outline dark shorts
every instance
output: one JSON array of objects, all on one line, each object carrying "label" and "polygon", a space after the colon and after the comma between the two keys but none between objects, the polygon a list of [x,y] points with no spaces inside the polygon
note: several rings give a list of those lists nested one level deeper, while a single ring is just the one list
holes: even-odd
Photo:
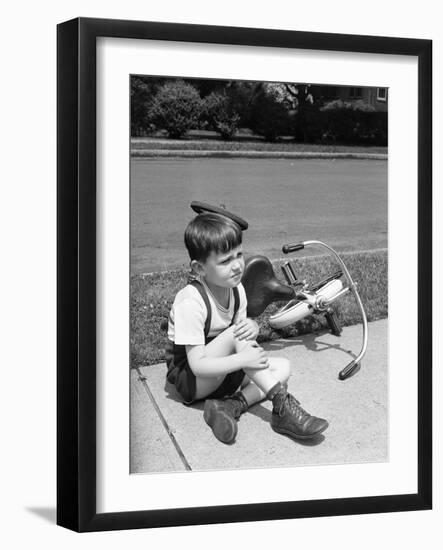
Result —
[{"label": "dark shorts", "polygon": [[[172,342],[168,341],[165,351],[167,368],[167,381],[174,385],[186,405],[191,404],[196,401],[195,397],[196,391],[196,378],[188,363],[185,346],[176,345]],[[227,374],[217,389],[204,399],[218,399],[233,394],[240,386],[245,376],[244,370],[240,370]]]}]

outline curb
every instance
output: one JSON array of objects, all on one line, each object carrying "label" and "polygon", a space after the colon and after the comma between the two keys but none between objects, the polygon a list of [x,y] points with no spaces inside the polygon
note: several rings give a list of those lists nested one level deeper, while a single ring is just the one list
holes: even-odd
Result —
[{"label": "curb", "polygon": [[139,149],[131,149],[131,158],[232,158],[281,159],[346,159],[369,160],[387,160],[389,155],[381,153],[356,153],[350,152],[346,153],[308,152],[250,151],[217,151],[207,150],[203,151],[189,150],[161,150]]}]

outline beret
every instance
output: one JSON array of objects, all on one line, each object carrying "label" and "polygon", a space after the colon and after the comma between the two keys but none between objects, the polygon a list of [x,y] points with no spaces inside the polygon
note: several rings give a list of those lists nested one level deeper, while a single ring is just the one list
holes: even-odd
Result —
[{"label": "beret", "polygon": [[242,230],[248,229],[248,223],[244,219],[237,215],[225,209],[224,207],[211,205],[203,202],[197,201],[192,201],[190,206],[198,214],[206,212],[215,213],[222,215],[232,220],[237,223]]}]

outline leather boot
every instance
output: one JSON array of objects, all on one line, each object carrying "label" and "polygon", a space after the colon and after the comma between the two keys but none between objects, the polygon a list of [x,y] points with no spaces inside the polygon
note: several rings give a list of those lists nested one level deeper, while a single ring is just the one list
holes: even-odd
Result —
[{"label": "leather boot", "polygon": [[211,428],[216,438],[220,441],[228,444],[233,442],[237,434],[237,422],[243,412],[248,409],[248,403],[241,392],[237,392],[236,394],[222,399],[206,399],[204,409],[204,420]]},{"label": "leather boot", "polygon": [[273,399],[273,408],[271,422],[271,427],[277,432],[291,437],[295,439],[310,439],[316,437],[326,430],[329,425],[325,419],[317,417],[311,415],[301,407],[300,402],[292,395],[283,389]]}]

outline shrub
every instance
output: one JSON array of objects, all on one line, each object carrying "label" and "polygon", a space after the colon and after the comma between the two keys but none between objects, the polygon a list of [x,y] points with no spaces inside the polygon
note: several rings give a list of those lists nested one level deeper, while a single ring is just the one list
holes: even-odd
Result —
[{"label": "shrub", "polygon": [[323,135],[329,140],[348,143],[353,141],[354,136],[353,131],[355,126],[355,122],[352,108],[350,103],[345,102],[342,100],[334,100],[327,104],[321,109],[324,114],[324,122]]},{"label": "shrub", "polygon": [[228,88],[231,107],[240,115],[239,127],[249,127],[250,111],[257,89],[260,89],[261,84],[256,82],[238,81],[231,81]]},{"label": "shrub", "polygon": [[375,108],[361,101],[353,102],[346,102],[342,100],[335,100],[324,105],[321,109],[323,116],[323,138],[327,140],[332,140],[336,142],[349,143],[362,143],[382,145],[387,145],[387,112],[375,112]]},{"label": "shrub", "polygon": [[294,116],[292,126],[292,133],[297,140],[307,143],[315,142],[320,140],[324,131],[324,117],[319,109],[318,105],[306,102],[299,106],[298,110]]},{"label": "shrub", "polygon": [[202,101],[197,91],[193,86],[182,81],[178,80],[169,82],[163,85],[158,91],[152,102],[149,112],[149,121],[158,127],[167,131],[169,137],[174,138],[180,138],[189,130],[198,126],[199,120],[202,110]]},{"label": "shrub", "polygon": [[366,133],[365,138],[365,142],[376,145],[387,145],[388,141],[388,123],[387,112],[377,111],[379,112],[370,113],[365,119],[365,126],[364,128]]},{"label": "shrub", "polygon": [[259,135],[263,136],[267,141],[275,141],[278,137],[286,134],[289,130],[289,113],[284,104],[280,102],[270,93],[262,91],[254,98],[249,117],[249,128]]},{"label": "shrub", "polygon": [[222,138],[226,140],[232,139],[238,129],[240,120],[240,116],[234,107],[233,102],[227,92],[223,91],[224,92],[213,92],[205,98],[203,110],[208,123],[211,128],[221,135]]}]

